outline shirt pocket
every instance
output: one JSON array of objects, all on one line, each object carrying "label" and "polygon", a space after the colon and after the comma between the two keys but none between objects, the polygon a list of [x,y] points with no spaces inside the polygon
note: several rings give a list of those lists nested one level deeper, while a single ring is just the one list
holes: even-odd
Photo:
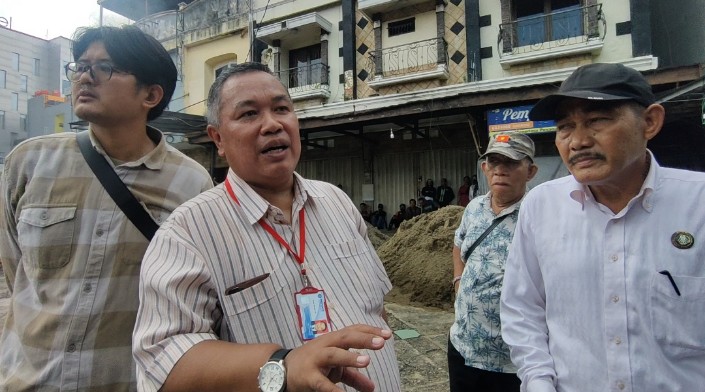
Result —
[{"label": "shirt pocket", "polygon": [[75,217],[77,206],[36,206],[23,208],[20,213],[17,230],[24,261],[34,268],[49,269],[55,269],[63,267],[69,262],[73,246],[76,222]]},{"label": "shirt pocket", "polygon": [[[293,294],[294,290],[286,281],[286,272],[281,270],[270,271],[270,276],[261,282],[230,295],[221,294],[221,300],[232,341],[242,343],[247,342],[251,343],[262,341],[262,334],[266,335],[269,328],[277,329],[276,325],[295,322],[293,302],[294,298]],[[293,342],[278,342],[281,344],[286,343],[290,344]],[[222,287],[222,293],[227,289]]]},{"label": "shirt pocket", "polygon": [[355,300],[361,308],[371,311],[371,304],[381,304],[387,289],[384,280],[380,274],[383,269],[375,254],[371,252],[364,238],[356,238],[346,242],[328,244],[335,273],[341,276],[345,281],[351,283],[345,288],[350,290],[349,299]]},{"label": "shirt pocket", "polygon": [[673,276],[681,295],[679,296],[670,280],[662,274],[655,274],[652,280],[651,293],[651,323],[655,339],[668,356],[675,357],[701,356],[705,355],[705,324],[702,320],[702,313],[705,308],[705,277]]}]

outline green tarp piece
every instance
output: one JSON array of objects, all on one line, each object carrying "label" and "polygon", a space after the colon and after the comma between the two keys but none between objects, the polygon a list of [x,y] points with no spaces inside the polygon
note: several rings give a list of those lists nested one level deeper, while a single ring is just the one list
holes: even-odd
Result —
[{"label": "green tarp piece", "polygon": [[411,329],[400,329],[402,330],[397,330],[394,332],[397,336],[399,338],[403,340],[420,337],[419,336],[421,335],[415,330]]}]

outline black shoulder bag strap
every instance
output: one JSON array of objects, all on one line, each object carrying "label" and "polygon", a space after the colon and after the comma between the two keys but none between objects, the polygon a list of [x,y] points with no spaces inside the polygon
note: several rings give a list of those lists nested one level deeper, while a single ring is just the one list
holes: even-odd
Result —
[{"label": "black shoulder bag strap", "polygon": [[80,150],[89,166],[101,183],[111,197],[128,218],[150,242],[159,227],[119,177],[103,156],[96,151],[91,144],[88,132],[82,132],[77,134],[77,140]]},{"label": "black shoulder bag strap", "polygon": [[510,214],[507,214],[495,219],[491,225],[484,231],[468,249],[465,253],[463,260],[467,261],[467,260],[476,247],[483,241],[490,232]]}]

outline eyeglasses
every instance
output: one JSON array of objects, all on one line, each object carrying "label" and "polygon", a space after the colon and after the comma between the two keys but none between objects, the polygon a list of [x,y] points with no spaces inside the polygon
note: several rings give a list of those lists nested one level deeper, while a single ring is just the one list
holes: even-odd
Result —
[{"label": "eyeglasses", "polygon": [[522,160],[515,160],[507,157],[492,155],[486,158],[486,163],[489,169],[491,170],[495,169],[501,165],[510,170],[513,170],[517,168],[522,164]]},{"label": "eyeglasses", "polygon": [[80,62],[70,62],[65,65],[65,72],[68,79],[73,82],[77,82],[83,73],[88,72],[95,83],[100,83],[107,82],[112,77],[113,73],[120,73],[129,74],[129,72],[123,71],[116,68],[108,62],[99,62],[91,64]]}]

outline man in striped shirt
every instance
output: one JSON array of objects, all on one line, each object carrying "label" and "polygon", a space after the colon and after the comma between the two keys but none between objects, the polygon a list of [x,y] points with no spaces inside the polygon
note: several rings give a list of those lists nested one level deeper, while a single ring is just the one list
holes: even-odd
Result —
[{"label": "man in striped shirt", "polygon": [[[11,294],[10,307],[0,342],[0,391],[136,391],[135,368],[131,353],[131,337],[138,306],[138,286],[140,263],[149,241],[128,219],[99,182],[79,150],[77,134],[68,132],[34,138],[21,143],[6,157],[0,188],[0,258]],[[176,207],[202,191],[212,187],[210,176],[202,166],[167,144],[161,132],[146,125],[147,121],[158,117],[167,105],[174,90],[177,73],[168,53],[158,42],[135,27],[115,28],[80,29],[73,43],[74,62],[66,64],[66,76],[72,83],[73,108],[77,116],[89,122],[89,142],[107,161],[156,222],[162,222]]]},{"label": "man in striped shirt", "polygon": [[[143,259],[140,308],[134,334],[134,353],[138,369],[138,389],[145,391],[227,390],[232,391],[297,391],[336,390],[335,383],[345,390],[396,392],[400,390],[399,372],[390,331],[385,319],[383,297],[392,286],[367,236],[366,225],[352,201],[339,188],[327,183],[304,179],[294,172],[301,150],[298,122],[287,88],[262,64],[247,63],[228,67],[216,79],[208,97],[208,132],[231,167],[225,182],[179,207],[158,232]],[[309,329],[307,312],[302,311],[301,294],[310,290],[325,294],[327,309],[316,308],[324,320]],[[272,357],[284,365],[271,380],[260,368]],[[318,336],[304,343],[308,333]]]}]

